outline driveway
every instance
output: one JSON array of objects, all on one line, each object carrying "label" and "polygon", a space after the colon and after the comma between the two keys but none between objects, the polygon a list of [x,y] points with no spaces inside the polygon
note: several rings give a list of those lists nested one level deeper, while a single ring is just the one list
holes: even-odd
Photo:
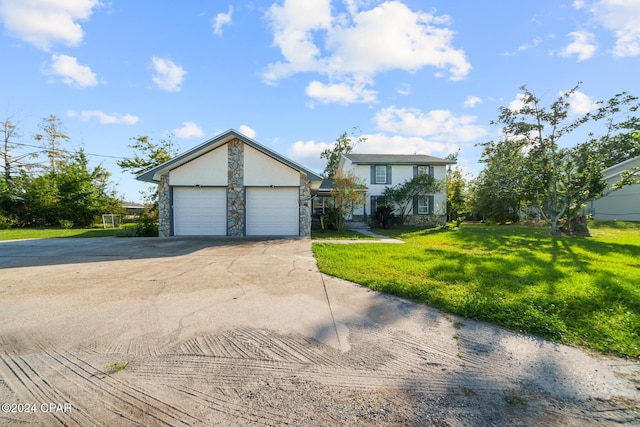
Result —
[{"label": "driveway", "polygon": [[99,239],[55,239],[0,242],[0,424],[71,425],[367,425],[598,425],[614,423],[638,424],[640,367],[637,362],[589,355],[579,350],[447,315],[430,308],[391,297],[319,273],[308,239],[142,238],[103,238]]}]

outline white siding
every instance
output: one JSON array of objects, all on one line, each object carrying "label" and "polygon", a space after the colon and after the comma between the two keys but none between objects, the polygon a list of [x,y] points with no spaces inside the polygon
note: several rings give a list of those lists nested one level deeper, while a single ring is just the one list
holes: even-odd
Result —
[{"label": "white siding", "polygon": [[[611,220],[634,221],[640,221],[640,184],[635,184],[623,188],[591,202],[589,207],[591,212],[596,220]],[[604,171],[605,179],[609,187],[619,181],[623,172],[634,167],[640,167],[640,156],[613,166]]]},{"label": "white siding", "polygon": [[280,162],[245,144],[244,149],[244,186],[300,186],[300,172]]},{"label": "white siding", "polygon": [[169,177],[170,185],[176,186],[180,185],[189,186],[197,185],[206,186],[223,186],[227,185],[228,175],[227,171],[228,167],[228,150],[226,144],[201,156],[171,171]]}]

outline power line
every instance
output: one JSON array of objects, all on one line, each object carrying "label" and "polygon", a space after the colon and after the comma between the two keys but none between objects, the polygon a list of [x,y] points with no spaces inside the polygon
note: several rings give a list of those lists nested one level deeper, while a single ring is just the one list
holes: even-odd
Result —
[{"label": "power line", "polygon": [[[44,152],[49,151],[54,151],[47,148],[48,147],[39,146],[23,143],[15,143],[12,145],[34,148],[38,148]],[[99,157],[119,159],[125,159],[125,157],[99,154],[84,152],[84,154],[88,156]],[[63,152],[67,154],[73,154],[73,152],[67,149],[56,149],[55,151]]]}]

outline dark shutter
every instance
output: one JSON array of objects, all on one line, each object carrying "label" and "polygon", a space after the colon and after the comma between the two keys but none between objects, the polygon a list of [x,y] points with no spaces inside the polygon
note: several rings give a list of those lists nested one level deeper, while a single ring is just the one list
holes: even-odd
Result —
[{"label": "dark shutter", "polygon": [[414,166],[413,169],[413,176],[414,178],[418,176],[418,166]]},{"label": "dark shutter", "polygon": [[418,215],[418,196],[414,196],[413,201],[413,215]]},{"label": "dark shutter", "polygon": [[433,215],[434,211],[434,196],[432,195],[430,196],[428,196],[429,210],[429,214]]},{"label": "dark shutter", "polygon": [[392,185],[392,167],[391,165],[387,165],[386,168],[386,177],[387,179],[386,184]]},{"label": "dark shutter", "polygon": [[433,166],[429,166],[429,167],[428,171],[430,176],[433,178],[434,176],[434,168]]},{"label": "dark shutter", "polygon": [[375,184],[376,182],[376,169],[375,171],[376,166],[375,165],[371,165],[371,184]]}]

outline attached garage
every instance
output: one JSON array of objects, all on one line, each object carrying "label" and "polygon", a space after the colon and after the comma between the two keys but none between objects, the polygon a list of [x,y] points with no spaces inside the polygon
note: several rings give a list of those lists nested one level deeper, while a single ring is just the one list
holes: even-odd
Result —
[{"label": "attached garage", "polygon": [[161,237],[199,235],[226,236],[311,236],[311,191],[320,185],[322,177],[234,130],[229,130],[178,156],[138,176],[139,180],[158,184],[159,233]]},{"label": "attached garage", "polygon": [[227,215],[226,192],[226,188],[196,187],[175,187],[173,190],[173,207],[174,235],[178,236],[199,235],[215,235],[224,236],[227,232]]},{"label": "attached garage", "polygon": [[279,235],[288,236],[299,235],[299,188],[284,188],[254,187],[246,190],[246,233],[248,236],[267,235]]}]

